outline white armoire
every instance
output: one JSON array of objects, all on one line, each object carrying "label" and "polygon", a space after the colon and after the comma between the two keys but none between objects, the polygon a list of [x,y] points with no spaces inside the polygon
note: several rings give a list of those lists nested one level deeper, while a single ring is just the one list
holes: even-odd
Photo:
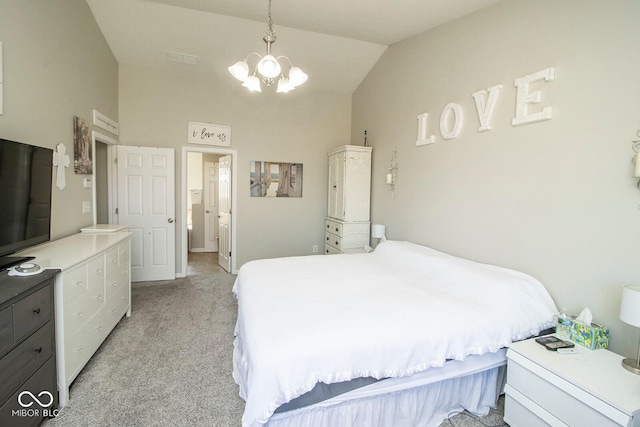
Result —
[{"label": "white armoire", "polygon": [[370,195],[371,173],[371,161],[372,147],[344,145],[329,152],[328,195],[328,211],[325,223],[325,254],[365,252],[365,246],[369,245],[370,227]]}]

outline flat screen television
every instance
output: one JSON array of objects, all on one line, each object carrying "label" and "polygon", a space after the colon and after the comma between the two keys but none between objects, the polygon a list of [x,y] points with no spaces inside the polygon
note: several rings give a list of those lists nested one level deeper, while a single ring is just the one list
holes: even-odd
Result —
[{"label": "flat screen television", "polygon": [[51,216],[52,170],[53,150],[0,138],[0,270],[21,263],[29,257],[8,257],[7,255],[50,240]]}]

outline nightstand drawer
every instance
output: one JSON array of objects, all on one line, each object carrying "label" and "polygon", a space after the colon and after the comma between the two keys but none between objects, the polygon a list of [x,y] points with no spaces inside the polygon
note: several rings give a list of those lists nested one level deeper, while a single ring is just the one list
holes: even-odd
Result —
[{"label": "nightstand drawer", "polygon": [[[542,369],[538,365],[524,366],[517,361],[510,357],[508,364],[507,385],[505,390],[513,389],[562,422],[570,426],[585,426],[592,425],[602,427],[613,427],[623,425],[604,415],[603,411],[624,420],[625,415],[616,409],[577,388],[567,381],[557,376],[548,376],[549,382],[534,370]],[[519,424],[513,423],[512,427],[528,427],[528,424]],[[591,405],[584,402],[592,399]],[[512,397],[517,396],[515,392]]]},{"label": "nightstand drawer", "polygon": [[505,404],[504,421],[513,427],[546,427],[550,426],[559,427],[569,427],[537,405],[516,391],[512,389],[507,385],[505,388]]}]

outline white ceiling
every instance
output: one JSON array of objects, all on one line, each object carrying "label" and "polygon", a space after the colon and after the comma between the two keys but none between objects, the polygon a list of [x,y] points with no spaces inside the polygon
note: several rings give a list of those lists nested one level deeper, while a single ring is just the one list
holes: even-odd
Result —
[{"label": "white ceiling", "polygon": [[[275,55],[285,55],[309,75],[309,81],[297,90],[327,90],[350,94],[354,91],[388,46],[437,26],[501,1],[495,0],[272,0],[272,18],[277,40],[272,49]],[[262,39],[266,31],[267,0],[86,0],[118,63],[149,67],[180,68],[195,72],[217,74],[228,80],[230,85],[239,83],[228,74],[227,67],[254,51],[264,55],[265,45]],[[172,52],[197,56],[197,66],[167,62],[167,52]]]}]

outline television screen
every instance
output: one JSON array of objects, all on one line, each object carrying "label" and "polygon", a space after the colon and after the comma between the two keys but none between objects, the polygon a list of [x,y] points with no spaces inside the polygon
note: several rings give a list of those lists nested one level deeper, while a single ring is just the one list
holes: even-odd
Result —
[{"label": "television screen", "polygon": [[31,246],[50,240],[52,179],[52,166],[53,150],[21,143],[0,139],[0,256],[4,256]]}]

